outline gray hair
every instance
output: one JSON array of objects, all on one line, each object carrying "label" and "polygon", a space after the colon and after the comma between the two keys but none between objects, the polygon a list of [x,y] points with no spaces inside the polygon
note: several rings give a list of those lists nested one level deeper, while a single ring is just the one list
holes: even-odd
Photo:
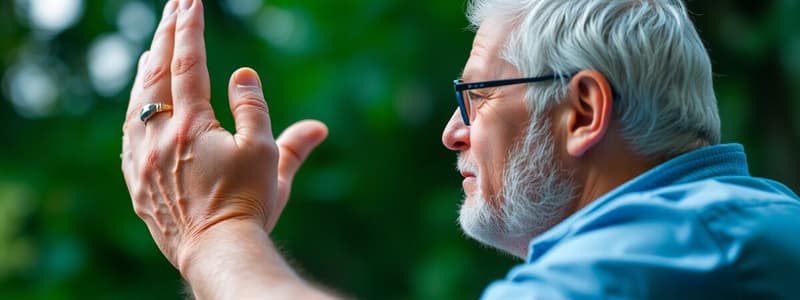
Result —
[{"label": "gray hair", "polygon": [[[587,69],[597,70],[607,77],[616,95],[613,104],[614,117],[620,121],[623,136],[638,154],[653,156],[673,156],[706,145],[718,144],[720,140],[720,124],[713,86],[710,58],[681,0],[471,0],[467,15],[473,27],[477,28],[485,19],[497,17],[513,25],[501,56],[525,76],[539,76],[547,73],[568,74]],[[568,86],[561,81],[532,85],[526,94],[528,106],[549,107],[563,100],[568,92]]]}]

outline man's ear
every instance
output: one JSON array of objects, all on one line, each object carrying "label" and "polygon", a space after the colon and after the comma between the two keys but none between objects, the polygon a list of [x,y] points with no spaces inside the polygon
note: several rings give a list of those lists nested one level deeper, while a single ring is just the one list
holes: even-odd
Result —
[{"label": "man's ear", "polygon": [[570,81],[570,95],[566,104],[566,149],[570,156],[580,157],[602,140],[611,122],[611,116],[613,101],[613,95],[611,87],[604,75],[597,71],[591,70],[585,70],[576,74]]}]

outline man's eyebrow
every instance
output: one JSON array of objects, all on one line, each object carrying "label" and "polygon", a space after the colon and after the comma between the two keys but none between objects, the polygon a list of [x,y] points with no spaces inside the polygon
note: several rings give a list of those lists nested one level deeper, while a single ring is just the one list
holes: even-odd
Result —
[{"label": "man's eyebrow", "polygon": [[471,82],[468,80],[472,78],[471,73],[470,74],[466,74],[466,77],[465,74],[466,68],[459,73],[457,78],[463,82]]}]

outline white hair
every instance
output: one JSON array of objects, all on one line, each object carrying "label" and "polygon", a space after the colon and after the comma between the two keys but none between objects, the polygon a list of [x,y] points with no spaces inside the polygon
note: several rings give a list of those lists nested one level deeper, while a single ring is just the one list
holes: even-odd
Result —
[{"label": "white hair", "polygon": [[[467,15],[473,27],[479,27],[487,18],[498,18],[513,25],[501,56],[525,76],[538,76],[550,73],[569,74],[588,69],[600,71],[609,81],[616,95],[612,105],[615,118],[620,121],[623,136],[640,155],[670,157],[706,145],[718,144],[720,140],[720,124],[713,87],[710,59],[683,3],[678,0],[471,0]],[[564,80],[546,83],[538,83],[526,93],[528,107],[550,107],[567,97],[568,88]]]}]

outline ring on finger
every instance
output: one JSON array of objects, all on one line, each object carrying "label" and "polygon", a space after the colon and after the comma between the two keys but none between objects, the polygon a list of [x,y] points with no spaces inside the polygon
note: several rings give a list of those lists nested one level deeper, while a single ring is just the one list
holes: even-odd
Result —
[{"label": "ring on finger", "polygon": [[172,105],[159,102],[154,103],[148,103],[143,106],[140,113],[140,120],[146,124],[147,120],[154,116],[155,114],[166,111],[172,111]]}]

